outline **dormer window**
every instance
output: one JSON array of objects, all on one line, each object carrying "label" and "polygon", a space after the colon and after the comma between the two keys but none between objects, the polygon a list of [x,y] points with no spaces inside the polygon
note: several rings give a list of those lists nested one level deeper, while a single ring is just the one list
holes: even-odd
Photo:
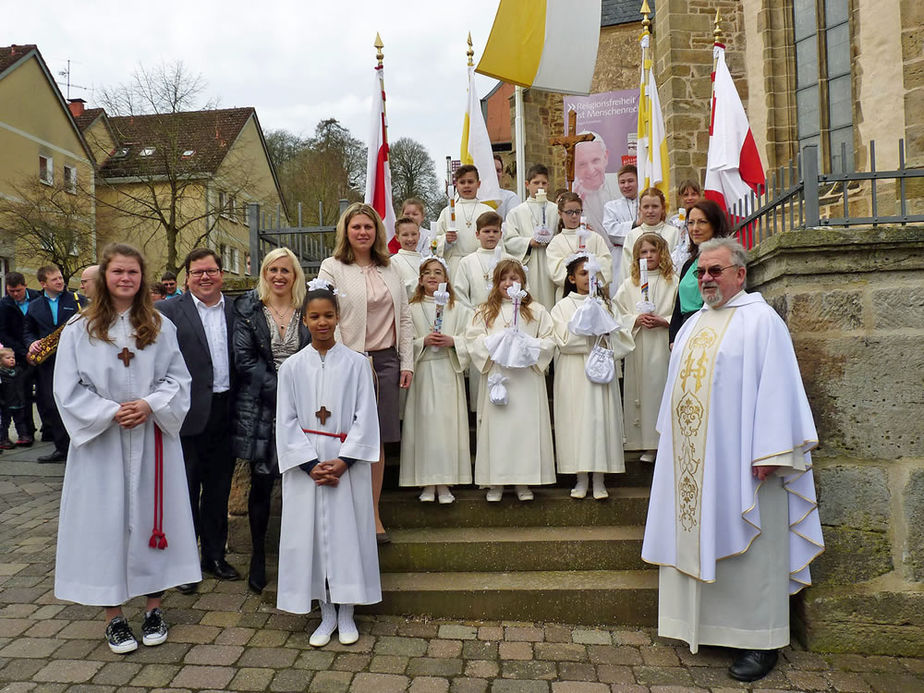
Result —
[{"label": "dormer window", "polygon": [[116,149],[112,155],[112,159],[121,159],[127,157],[129,152],[129,147],[122,147],[117,149]]},{"label": "dormer window", "polygon": [[182,156],[183,159],[187,159],[192,157],[195,153],[195,149],[187,149],[183,151]]},{"label": "dormer window", "polygon": [[156,149],[155,147],[143,147],[139,153],[139,156],[144,157],[150,157],[155,153]]}]

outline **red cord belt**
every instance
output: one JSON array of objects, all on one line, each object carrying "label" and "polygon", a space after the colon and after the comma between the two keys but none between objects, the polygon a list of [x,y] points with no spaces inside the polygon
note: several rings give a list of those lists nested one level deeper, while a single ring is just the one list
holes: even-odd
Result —
[{"label": "red cord belt", "polygon": [[162,550],[167,548],[167,540],[163,528],[163,502],[164,498],[163,477],[164,473],[163,458],[163,442],[161,429],[155,423],[154,428],[155,461],[154,480],[154,520],[152,534],[149,543],[150,547]]},{"label": "red cord belt", "polygon": [[342,433],[334,433],[322,431],[307,429],[302,429],[304,433],[310,433],[329,437],[338,438],[341,442],[345,442],[348,434]]}]

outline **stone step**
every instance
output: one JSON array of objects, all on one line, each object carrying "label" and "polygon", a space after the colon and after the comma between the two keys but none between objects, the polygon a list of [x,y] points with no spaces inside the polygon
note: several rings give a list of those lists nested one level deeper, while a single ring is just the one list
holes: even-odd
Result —
[{"label": "stone step", "polygon": [[608,500],[598,501],[588,498],[577,500],[570,497],[568,488],[548,487],[533,487],[535,501],[520,503],[510,487],[500,503],[488,503],[485,499],[485,491],[473,488],[455,489],[456,501],[448,506],[435,503],[422,503],[417,500],[419,490],[402,490],[383,493],[379,510],[384,524],[389,529],[469,527],[549,527],[643,525],[646,519],[649,491],[647,487],[611,486]]},{"label": "stone step", "polygon": [[389,532],[393,543],[381,547],[379,552],[380,568],[383,573],[461,572],[476,571],[484,572],[586,570],[642,570],[652,567],[642,561],[640,556],[644,529],[640,526],[618,526],[599,525],[566,527],[462,527],[394,529]]},{"label": "stone step", "polygon": [[382,575],[383,601],[379,604],[360,608],[365,612],[399,615],[413,615],[455,619],[548,621],[586,625],[619,625],[650,626],[656,624],[658,573],[652,570],[592,570],[582,571],[474,572],[388,573]]}]

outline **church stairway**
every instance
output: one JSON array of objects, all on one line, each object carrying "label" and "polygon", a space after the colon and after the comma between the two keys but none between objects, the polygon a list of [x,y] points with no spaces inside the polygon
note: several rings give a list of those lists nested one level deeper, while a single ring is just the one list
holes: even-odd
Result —
[{"label": "church stairway", "polygon": [[[605,501],[571,499],[569,492],[573,477],[563,476],[559,487],[534,487],[535,501],[521,504],[509,488],[500,503],[486,503],[483,490],[468,487],[454,490],[455,504],[419,503],[416,490],[394,488],[394,474],[387,474],[380,511],[393,543],[380,547],[383,601],[377,605],[357,608],[359,612],[460,619],[545,621],[584,624],[655,625],[657,609],[657,569],[642,562],[640,557],[652,465],[638,462],[634,456],[627,461],[627,475],[608,475],[610,498]],[[267,547],[278,546],[278,514],[273,513]],[[243,518],[234,534],[242,552],[249,537]],[[263,593],[267,603],[275,603],[275,579]],[[275,576],[276,556],[268,557],[271,578]]]}]

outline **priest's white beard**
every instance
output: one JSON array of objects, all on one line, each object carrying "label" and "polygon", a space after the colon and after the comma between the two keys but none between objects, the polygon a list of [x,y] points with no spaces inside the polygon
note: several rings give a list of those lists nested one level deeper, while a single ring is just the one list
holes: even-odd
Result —
[{"label": "priest's white beard", "polygon": [[704,302],[711,307],[714,307],[721,304],[725,301],[725,297],[719,288],[717,284],[711,283],[705,284],[704,282],[703,287],[704,292],[707,289],[714,289],[714,293],[710,296],[707,297],[705,293],[703,295]]}]

